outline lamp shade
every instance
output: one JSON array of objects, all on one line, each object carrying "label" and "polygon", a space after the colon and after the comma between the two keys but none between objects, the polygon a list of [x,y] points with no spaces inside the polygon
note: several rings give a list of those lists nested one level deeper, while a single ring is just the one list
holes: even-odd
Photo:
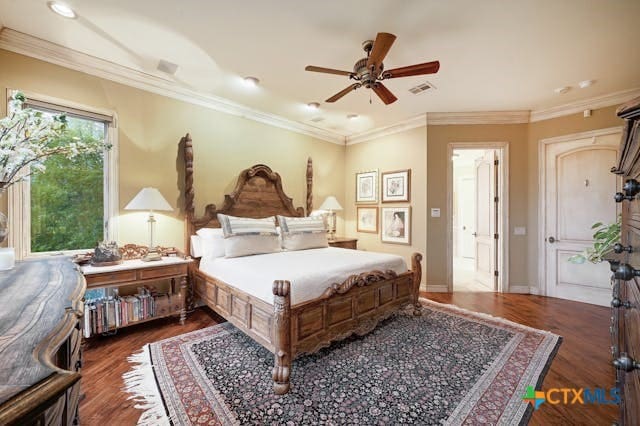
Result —
[{"label": "lamp shade", "polygon": [[137,195],[125,206],[125,210],[145,210],[168,211],[172,211],[173,209],[167,201],[162,195],[158,189],[151,187],[145,187],[139,191]]},{"label": "lamp shade", "polygon": [[328,196],[319,208],[321,210],[340,211],[344,209],[342,207],[334,196]]}]

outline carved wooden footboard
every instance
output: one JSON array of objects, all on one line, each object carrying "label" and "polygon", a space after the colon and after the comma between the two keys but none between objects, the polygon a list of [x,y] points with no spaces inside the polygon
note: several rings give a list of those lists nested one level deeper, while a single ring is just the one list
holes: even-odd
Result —
[{"label": "carved wooden footboard", "polygon": [[[290,388],[291,362],[297,356],[315,352],[335,341],[343,339],[355,333],[361,335],[373,330],[378,323],[407,305],[412,306],[414,315],[420,315],[419,290],[421,278],[421,254],[414,252],[411,262],[411,271],[400,274],[390,271],[373,271],[351,276],[341,283],[334,283],[320,298],[291,306],[291,282],[283,280],[273,282],[274,304],[270,304],[204,273],[198,269],[198,261],[192,264],[190,272],[196,295],[212,309],[233,324],[239,329],[274,354],[275,361],[273,370],[274,390],[277,394],[285,394]],[[291,199],[284,192],[280,176],[265,165],[256,165],[241,172],[233,192],[224,196],[224,205],[218,210],[214,204],[207,205],[203,217],[195,217],[193,179],[193,151],[191,137],[187,134],[180,142],[184,153],[185,171],[185,201],[186,253],[190,254],[190,238],[198,229],[206,227],[220,227],[217,218],[218,213],[247,217],[262,218],[274,215],[295,216],[305,216],[303,208],[295,208]],[[306,170],[307,200],[306,211],[312,211],[312,161],[308,159]]]}]

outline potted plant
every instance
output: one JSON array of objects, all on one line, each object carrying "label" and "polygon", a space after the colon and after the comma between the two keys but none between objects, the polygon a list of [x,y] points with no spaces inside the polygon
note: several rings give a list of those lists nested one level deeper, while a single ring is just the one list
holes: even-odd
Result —
[{"label": "potted plant", "polygon": [[594,241],[593,246],[586,249],[581,253],[570,257],[567,261],[577,264],[582,264],[587,261],[596,264],[606,260],[609,261],[606,257],[613,249],[614,244],[620,241],[621,233],[621,216],[618,216],[616,222],[609,224],[604,224],[600,222],[593,224],[591,229],[595,230],[593,236]]}]

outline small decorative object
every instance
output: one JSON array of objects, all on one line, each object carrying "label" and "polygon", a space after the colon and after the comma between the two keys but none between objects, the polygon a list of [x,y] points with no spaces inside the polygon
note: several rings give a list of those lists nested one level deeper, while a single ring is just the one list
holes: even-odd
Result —
[{"label": "small decorative object", "polygon": [[329,233],[329,240],[333,241],[335,239],[336,227],[336,211],[340,211],[344,209],[342,207],[334,196],[328,196],[319,208],[319,210],[328,211],[327,229]]},{"label": "small decorative object", "polygon": [[86,253],[80,253],[75,255],[72,259],[73,262],[79,265],[83,265],[88,263],[92,261],[93,256],[93,252],[88,252]]},{"label": "small decorative object", "polygon": [[621,216],[618,216],[617,221],[614,223],[606,225],[600,222],[593,224],[591,229],[596,231],[593,235],[594,242],[592,247],[589,247],[582,252],[568,258],[568,261],[575,264],[582,264],[586,261],[596,264],[605,260],[604,256],[612,251],[613,251],[614,245],[620,241],[621,237]]},{"label": "small decorative object", "polygon": [[378,199],[378,170],[356,173],[356,203],[377,203]]},{"label": "small decorative object", "polygon": [[357,206],[357,232],[376,233],[378,232],[378,207],[365,207]]},{"label": "small decorative object", "polygon": [[100,242],[96,248],[95,248],[93,257],[91,263],[94,266],[109,266],[116,265],[122,263],[122,256],[118,247],[117,243],[115,241],[105,242]]},{"label": "small decorative object", "polygon": [[382,221],[381,225],[382,229],[381,241],[385,243],[390,243],[410,245],[411,243],[411,207],[382,207]]},{"label": "small decorative object", "polygon": [[12,269],[15,265],[15,250],[10,247],[5,248],[0,248],[0,271],[4,270],[8,270]]},{"label": "small decorative object", "polygon": [[162,195],[158,189],[150,187],[147,187],[140,190],[136,196],[125,206],[125,210],[149,210],[149,217],[147,221],[149,225],[149,233],[150,237],[149,252],[142,260],[160,260],[160,257],[153,253],[157,252],[154,242],[154,226],[156,221],[153,212],[154,210],[163,211],[170,211],[174,210]]},{"label": "small decorative object", "polygon": [[410,187],[411,169],[391,172],[382,172],[382,202],[406,202],[410,201]]}]

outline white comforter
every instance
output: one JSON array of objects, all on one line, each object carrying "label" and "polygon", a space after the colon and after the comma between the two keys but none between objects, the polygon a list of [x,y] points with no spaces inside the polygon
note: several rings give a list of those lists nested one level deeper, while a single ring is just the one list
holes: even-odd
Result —
[{"label": "white comforter", "polygon": [[318,298],[332,283],[341,283],[351,275],[374,270],[392,270],[399,274],[407,271],[407,264],[401,256],[396,255],[330,247],[325,248],[295,251],[291,251],[234,258],[202,258],[199,268],[207,274],[271,304],[273,303],[272,283],[276,280],[288,280],[291,284],[292,305]]}]

